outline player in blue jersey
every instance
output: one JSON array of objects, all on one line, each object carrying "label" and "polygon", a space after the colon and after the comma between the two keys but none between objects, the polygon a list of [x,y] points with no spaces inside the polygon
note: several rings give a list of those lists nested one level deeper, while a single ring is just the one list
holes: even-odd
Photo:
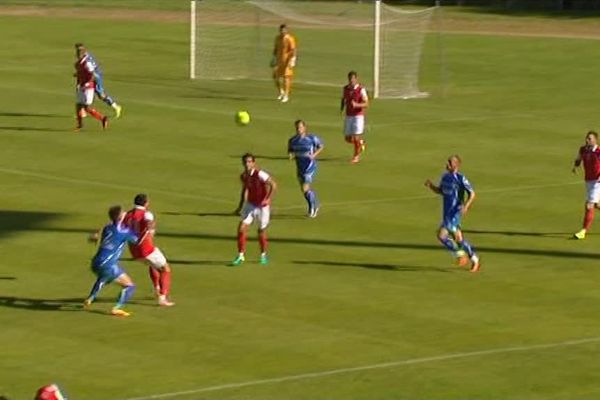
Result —
[{"label": "player in blue jersey", "polygon": [[104,88],[102,72],[99,65],[94,57],[87,50],[83,43],[76,43],[75,46],[77,59],[79,60],[85,57],[87,62],[87,64],[94,76],[95,90],[96,95],[105,103],[115,110],[115,117],[118,118],[121,116],[122,108],[114,99],[107,94]]},{"label": "player in blue jersey", "polygon": [[106,285],[114,281],[123,287],[115,305],[112,309],[111,314],[118,316],[129,316],[130,314],[122,308],[132,295],[135,290],[135,285],[129,276],[118,264],[119,259],[124,249],[126,243],[134,243],[138,242],[138,237],[128,228],[122,224],[125,213],[120,206],[112,206],[108,212],[111,223],[107,224],[102,230],[100,234],[97,232],[90,235],[90,241],[96,242],[100,239],[100,244],[96,253],[91,262],[91,268],[97,278],[88,297],[84,302],[84,307],[89,307],[96,298],[101,289]]},{"label": "player in blue jersey", "polygon": [[460,266],[465,266],[471,259],[471,272],[477,272],[480,268],[480,261],[478,256],[470,243],[465,240],[461,228],[461,217],[467,213],[475,198],[475,193],[469,181],[459,170],[462,161],[458,155],[453,155],[448,158],[446,166],[447,171],[442,176],[438,187],[428,179],[424,184],[435,193],[443,196],[443,219],[438,232],[438,239],[443,245],[457,257],[457,261]]},{"label": "player in blue jersey", "polygon": [[288,152],[290,159],[295,159],[297,170],[297,177],[301,186],[301,189],[308,204],[308,217],[315,218],[319,210],[319,202],[315,193],[311,188],[317,169],[317,156],[320,154],[324,147],[320,138],[313,134],[307,132],[306,123],[302,120],[296,120],[295,123],[296,134],[288,140]]}]

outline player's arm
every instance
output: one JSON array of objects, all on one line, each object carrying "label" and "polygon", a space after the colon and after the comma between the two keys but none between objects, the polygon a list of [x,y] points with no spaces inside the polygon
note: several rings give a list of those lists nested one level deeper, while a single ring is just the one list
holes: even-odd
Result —
[{"label": "player's arm", "polygon": [[437,186],[429,179],[427,179],[424,184],[424,185],[432,191],[437,194],[441,194],[441,190],[439,186]]},{"label": "player's arm", "polygon": [[316,159],[320,153],[321,153],[324,148],[324,145],[319,141],[318,141],[315,146],[316,151],[311,155],[311,159]]},{"label": "player's arm", "polygon": [[265,181],[267,188],[267,194],[265,198],[263,204],[264,202],[264,205],[270,204],[269,203],[277,188],[277,184],[276,183],[272,177],[270,177]]},{"label": "player's arm", "polygon": [[461,211],[461,212],[464,216],[467,212],[470,208],[476,196],[475,192],[471,189],[470,190],[466,190],[467,194],[467,200],[463,205]]},{"label": "player's arm", "polygon": [[297,58],[297,49],[296,42],[294,38],[290,36],[288,39],[289,50],[288,53],[288,67],[291,68],[295,67]]},{"label": "player's arm", "polygon": [[291,144],[292,140],[291,138],[288,142],[288,145],[287,150],[289,159],[292,160],[295,158],[295,154],[293,150],[292,145]]},{"label": "player's arm", "polygon": [[581,156],[581,154],[580,151],[574,161],[572,169],[572,173],[576,173],[578,168],[580,167],[582,161]]},{"label": "player's arm", "polygon": [[239,215],[240,214],[244,204],[247,200],[248,196],[248,190],[246,186],[243,181],[243,177],[242,180],[242,188],[238,205],[234,213],[235,214]]},{"label": "player's arm", "polygon": [[352,101],[353,105],[353,107],[358,108],[367,108],[369,105],[369,99],[365,89],[363,88],[361,92],[361,99],[359,102],[353,101],[355,100]]},{"label": "player's arm", "polygon": [[343,112],[346,104],[344,96],[342,96],[340,103],[340,112]]},{"label": "player's arm", "polygon": [[102,229],[100,229],[93,232],[88,235],[88,242],[95,244],[97,244],[100,238]]}]

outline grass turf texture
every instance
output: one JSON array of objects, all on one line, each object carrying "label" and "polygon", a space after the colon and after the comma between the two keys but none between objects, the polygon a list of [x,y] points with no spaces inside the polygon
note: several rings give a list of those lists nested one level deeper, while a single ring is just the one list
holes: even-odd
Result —
[{"label": "grass turf texture", "polygon": [[[599,337],[597,235],[580,242],[566,240],[580,225],[584,184],[570,174],[571,161],[587,129],[596,127],[596,66],[586,61],[600,57],[597,42],[587,40],[461,35],[444,37],[449,81],[446,97],[415,101],[375,101],[369,111],[369,148],[363,164],[349,165],[350,150],[339,135],[338,88],[297,86],[291,104],[276,104],[271,82],[188,82],[186,24],[28,17],[0,17],[0,34],[8,45],[0,48],[0,124],[2,192],[0,199],[0,236],[3,258],[0,268],[0,370],[0,392],[14,398],[30,398],[37,387],[52,381],[59,382],[73,399],[123,399],[390,362]],[[600,365],[597,342],[576,345],[479,355],[172,396],[176,399],[465,399],[505,399],[596,398],[600,392],[594,373]],[[158,309],[151,300],[146,268],[129,260],[122,263],[138,284],[128,320],[106,316],[117,290],[108,286],[91,313],[78,308],[94,279],[87,266],[94,249],[85,243],[85,234],[103,224],[106,208],[113,203],[129,205],[135,193],[148,191],[159,223],[157,242],[171,260],[174,271],[174,309]],[[421,186],[425,178],[438,178],[448,154],[461,153],[465,169],[479,196],[463,225],[485,262],[481,275],[471,275],[454,267],[433,236],[440,217],[440,201]],[[270,267],[257,266],[257,243],[250,243],[246,265],[235,270],[224,266],[235,254],[236,217],[223,215],[236,208],[241,153],[257,152],[260,165],[272,173],[281,186],[274,203]],[[124,116],[105,133],[88,117],[83,133],[72,134],[72,45],[83,40],[102,62],[107,90],[124,105]],[[309,221],[285,148],[296,117],[303,117],[327,144],[315,186],[324,206],[318,219]],[[246,128],[236,128],[232,117],[238,109],[248,109],[254,121]],[[336,59],[322,59],[331,69]]]}]

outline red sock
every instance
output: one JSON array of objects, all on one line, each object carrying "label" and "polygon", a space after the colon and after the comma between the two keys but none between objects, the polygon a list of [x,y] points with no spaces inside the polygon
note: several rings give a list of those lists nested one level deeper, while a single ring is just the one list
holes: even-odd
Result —
[{"label": "red sock", "polygon": [[245,253],[246,249],[246,247],[247,237],[245,232],[238,232],[238,249],[239,253]]},{"label": "red sock", "polygon": [[584,216],[583,227],[586,231],[590,229],[594,216],[594,208],[588,209],[586,208]]},{"label": "red sock", "polygon": [[160,270],[160,295],[163,295],[168,296],[170,290],[171,278],[171,271],[169,270]]},{"label": "red sock", "polygon": [[87,112],[96,119],[100,121],[102,121],[104,117],[101,113],[94,109],[95,108],[88,107]]},{"label": "red sock", "polygon": [[148,269],[150,277],[151,280],[154,288],[160,288],[161,286],[159,279],[160,279],[160,273],[156,268],[149,266],[149,269]]},{"label": "red sock", "polygon": [[259,232],[258,236],[260,247],[261,253],[267,253],[268,243],[267,235],[265,231],[261,231],[263,232]]},{"label": "red sock", "polygon": [[84,112],[82,107],[76,106],[76,112],[77,124],[78,128],[81,128],[82,126],[83,114]]}]

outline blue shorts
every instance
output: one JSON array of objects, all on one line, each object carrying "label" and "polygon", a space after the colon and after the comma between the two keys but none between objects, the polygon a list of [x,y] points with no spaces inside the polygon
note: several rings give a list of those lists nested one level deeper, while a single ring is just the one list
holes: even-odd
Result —
[{"label": "blue shorts", "polygon": [[103,78],[100,76],[96,76],[95,82],[96,84],[95,89],[95,93],[99,96],[101,97],[105,95],[105,92],[103,84]]},{"label": "blue shorts", "polygon": [[445,229],[449,232],[453,234],[460,230],[461,228],[461,216],[460,212],[455,214],[449,215],[444,215],[443,220],[440,226],[440,228],[444,228]]},{"label": "blue shorts", "polygon": [[316,174],[316,168],[310,168],[306,170],[297,169],[297,177],[300,184],[311,184],[313,181]]},{"label": "blue shorts", "polygon": [[95,275],[101,280],[107,283],[109,283],[113,281],[126,272],[117,264],[115,263],[101,266],[97,266],[91,265],[91,268]]}]

